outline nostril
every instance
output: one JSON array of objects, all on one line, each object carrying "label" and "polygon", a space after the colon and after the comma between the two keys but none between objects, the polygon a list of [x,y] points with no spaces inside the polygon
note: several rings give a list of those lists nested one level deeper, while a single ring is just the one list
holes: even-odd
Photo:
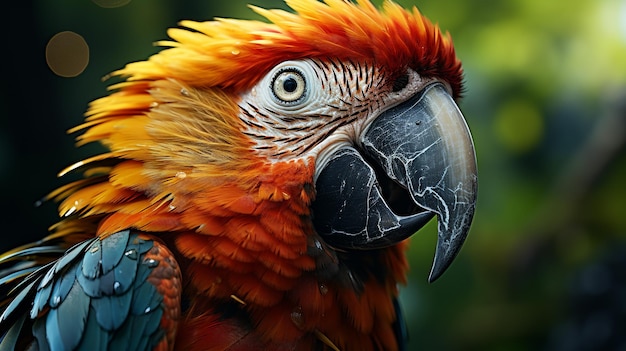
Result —
[{"label": "nostril", "polygon": [[395,79],[392,86],[392,92],[396,92],[400,91],[406,87],[409,81],[409,76],[407,72],[404,72]]}]

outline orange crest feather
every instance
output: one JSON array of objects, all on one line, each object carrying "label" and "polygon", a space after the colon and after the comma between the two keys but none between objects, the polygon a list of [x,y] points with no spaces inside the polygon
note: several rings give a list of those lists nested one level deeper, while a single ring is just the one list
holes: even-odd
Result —
[{"label": "orange crest feather", "polygon": [[354,3],[338,0],[287,0],[286,2],[296,13],[279,10],[269,10],[251,6],[252,10],[268,19],[271,23],[245,20],[219,19],[204,22],[184,21],[180,23],[184,28],[173,28],[167,33],[175,41],[160,41],[160,45],[172,47],[153,56],[147,61],[133,63],[114,73],[129,76],[129,80],[158,79],[164,77],[174,77],[193,86],[215,86],[240,91],[250,88],[270,68],[282,61],[304,58],[327,58],[375,61],[378,65],[391,69],[409,67],[426,76],[437,75],[450,83],[456,97],[461,93],[462,70],[460,61],[456,58],[452,42],[448,34],[444,34],[415,8],[409,11],[390,1],[385,1],[381,12],[367,0]]}]

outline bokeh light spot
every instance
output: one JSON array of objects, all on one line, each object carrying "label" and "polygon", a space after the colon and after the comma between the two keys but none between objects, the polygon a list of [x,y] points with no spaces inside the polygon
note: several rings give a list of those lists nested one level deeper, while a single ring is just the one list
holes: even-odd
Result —
[{"label": "bokeh light spot", "polygon": [[115,8],[124,6],[128,4],[132,0],[92,0],[95,4],[103,8]]},{"label": "bokeh light spot", "polygon": [[494,124],[495,131],[500,143],[510,151],[516,153],[524,153],[536,148],[542,138],[544,131],[544,122],[540,111],[530,102],[523,100],[511,100],[504,103],[497,112]]},{"label": "bokeh light spot", "polygon": [[48,42],[45,53],[46,57],[46,61],[50,69],[56,74],[62,77],[74,77],[82,73],[86,67],[89,61],[89,48],[83,37],[74,32],[69,31],[66,31],[55,34]]}]

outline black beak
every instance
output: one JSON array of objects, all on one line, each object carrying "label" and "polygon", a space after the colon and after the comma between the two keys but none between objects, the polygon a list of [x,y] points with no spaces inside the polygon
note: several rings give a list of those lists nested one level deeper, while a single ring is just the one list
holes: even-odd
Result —
[{"label": "black beak", "polygon": [[436,214],[438,221],[438,238],[434,261],[428,281],[434,281],[447,269],[459,251],[468,233],[474,213],[477,193],[477,173],[475,153],[471,136],[462,114],[442,84],[434,84],[425,88],[423,92],[380,114],[362,135],[358,147],[344,146],[337,149],[323,166],[316,180],[316,199],[313,205],[314,222],[317,232],[331,245],[340,249],[352,250],[376,249],[393,245],[411,236],[422,227]]}]

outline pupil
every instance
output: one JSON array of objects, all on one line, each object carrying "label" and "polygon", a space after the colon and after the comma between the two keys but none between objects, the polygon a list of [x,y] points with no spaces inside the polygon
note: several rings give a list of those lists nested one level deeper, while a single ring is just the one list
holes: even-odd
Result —
[{"label": "pupil", "polygon": [[287,78],[283,83],[283,87],[285,91],[290,93],[294,92],[297,88],[297,81],[293,78]]}]

